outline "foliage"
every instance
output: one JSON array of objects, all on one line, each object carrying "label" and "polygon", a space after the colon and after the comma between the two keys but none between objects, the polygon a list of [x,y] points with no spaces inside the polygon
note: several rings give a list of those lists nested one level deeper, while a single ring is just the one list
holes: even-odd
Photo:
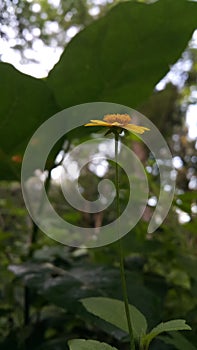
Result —
[{"label": "foliage", "polygon": [[[52,71],[47,80],[43,82],[25,75],[16,71],[7,64],[1,63],[2,77],[2,92],[3,102],[1,106],[1,133],[2,145],[0,151],[0,155],[3,166],[2,175],[4,179],[11,177],[10,172],[16,171],[20,164],[20,160],[27,144],[27,138],[34,133],[38,126],[38,119],[41,123],[60,109],[76,104],[94,101],[109,101],[124,104],[135,108],[141,104],[151,93],[155,85],[167,71],[169,65],[175,62],[185,47],[196,25],[195,14],[196,5],[185,0],[173,1],[173,6],[170,0],[163,0],[150,5],[150,9],[147,13],[147,6],[140,4],[129,2],[118,5],[112,11],[77,35],[67,47],[60,61]],[[178,16],[176,21],[169,22],[168,16],[169,2],[173,19],[178,12],[185,12],[184,21]],[[31,109],[29,99],[32,94],[34,88],[35,101]],[[101,48],[100,35],[103,31],[107,32]],[[129,36],[129,33],[132,34],[130,43],[122,39]],[[11,135],[12,144],[8,145],[7,133]],[[20,123],[19,133],[16,132],[16,123]],[[157,38],[152,36],[153,24]],[[160,46],[160,39],[164,43],[162,52]],[[141,19],[137,24],[134,20],[136,16]],[[144,24],[144,32],[141,31],[141,20]],[[161,12],[163,17],[156,21],[154,17],[158,18]],[[27,114],[29,120],[28,124],[25,123]],[[100,66],[96,63],[100,56]],[[118,31],[116,27],[117,21],[119,24]],[[172,42],[176,42],[176,46],[172,46]],[[99,72],[103,71],[103,77]],[[53,93],[52,97],[49,87]],[[136,46],[138,40],[140,44]],[[19,149],[15,146],[20,145]]]},{"label": "foliage", "polygon": [[[32,222],[25,209],[18,180],[23,155],[29,139],[38,126],[51,116],[63,108],[79,103],[103,100],[120,103],[142,110],[159,128],[168,139],[173,155],[181,158],[183,165],[176,170],[177,190],[171,210],[165,221],[155,234],[147,235],[147,218],[151,216],[152,206],[148,206],[141,222],[123,240],[127,281],[131,311],[137,314],[143,324],[144,347],[150,342],[150,349],[194,349],[197,342],[197,276],[195,194],[191,185],[195,175],[195,144],[187,139],[187,132],[183,128],[182,118],[188,105],[194,102],[192,93],[196,85],[196,49],[189,50],[193,64],[182,92],[170,84],[161,92],[153,91],[154,87],[181,55],[191,37],[196,25],[196,3],[183,0],[160,0],[150,5],[130,1],[119,4],[106,14],[83,30],[68,44],[59,62],[45,80],[39,80],[20,73],[10,65],[1,62],[0,147],[0,258],[1,262],[0,281],[0,349],[59,350],[69,348],[73,350],[87,348],[128,349],[127,329],[122,326],[121,293],[116,244],[97,249],[88,250],[65,247],[48,239]],[[75,224],[86,221],[90,226],[103,217],[91,217],[75,212],[65,203],[58,185],[50,181],[49,197],[59,213]],[[150,190],[150,197],[158,197],[159,177],[154,159],[138,140],[129,136],[125,141],[129,146],[137,149],[146,167]],[[85,128],[80,128],[67,136],[70,149],[89,137]],[[94,176],[95,185],[100,179],[87,170],[80,180],[88,198],[96,195],[89,185],[90,176]],[[186,319],[193,331],[180,334],[175,331],[152,340],[159,332],[186,328],[182,321],[168,321],[168,319]],[[49,157],[46,167],[49,171],[55,166],[54,159],[62,147],[62,139]],[[122,173],[121,206],[125,205],[127,199],[126,178]],[[186,213],[190,219],[189,223],[179,224],[179,211]],[[112,205],[105,220],[113,219],[115,212]],[[44,12],[51,16],[49,2],[43,1],[41,7],[48,6]],[[117,319],[109,311],[116,302]],[[89,304],[95,300],[106,303],[102,310],[97,303]],[[29,2],[21,2],[25,12]],[[108,178],[113,178],[112,170]],[[138,326],[136,334],[140,335]],[[42,19],[43,27],[46,20]]]},{"label": "foliage", "polygon": [[[108,101],[123,104],[135,108],[148,98],[157,82],[167,73],[169,66],[176,62],[191,36],[196,24],[193,8],[196,4],[183,1],[162,0],[149,6],[147,12],[147,5],[127,2],[117,5],[105,17],[94,23],[76,36],[67,47],[58,63],[50,73],[48,78],[48,82],[62,108],[81,103],[95,101]],[[184,21],[176,14],[184,12]],[[101,33],[105,33],[104,37],[100,40]],[[169,5],[171,14],[169,19]],[[140,21],[135,22],[138,17]],[[162,47],[160,41],[164,42]],[[153,31],[156,37],[152,36]],[[143,22],[143,31],[141,28]]]},{"label": "foliage", "polygon": [[59,47],[63,49],[66,43],[71,39],[71,35],[69,35],[69,29],[79,31],[99,17],[103,16],[112,6],[121,1],[122,0],[104,1],[94,5],[94,2],[83,0],[61,0],[57,1],[41,0],[31,0],[27,1],[21,0],[17,0],[13,1],[9,0],[5,0],[0,3],[0,18],[2,25],[0,29],[0,34],[3,39],[8,42],[12,39],[12,49],[21,55],[23,63],[26,63],[29,59],[29,54],[31,49],[32,61],[34,61],[33,49],[35,49],[37,45],[46,45],[55,48]]},{"label": "foliage", "polygon": [[[191,328],[186,324],[184,320],[173,320],[163,323],[163,322],[153,328],[150,332],[146,334],[147,330],[147,322],[145,318],[142,313],[130,304],[130,308],[131,320],[135,339],[139,344],[141,349],[148,349],[151,341],[157,336],[161,333],[174,331],[181,330],[191,330]],[[117,327],[128,333],[128,327],[125,316],[124,310],[124,306],[123,302],[117,300],[106,298],[89,298],[81,301],[88,311],[101,318],[111,323]]]}]

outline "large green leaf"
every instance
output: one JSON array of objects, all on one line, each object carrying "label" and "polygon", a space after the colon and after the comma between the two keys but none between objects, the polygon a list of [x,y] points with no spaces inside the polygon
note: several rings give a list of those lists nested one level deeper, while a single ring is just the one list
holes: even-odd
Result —
[{"label": "large green leaf", "polygon": [[[97,316],[114,325],[119,328],[128,333],[128,328],[126,316],[123,302],[115,299],[99,297],[94,298],[90,298],[82,299],[82,303],[87,310]],[[129,307],[131,317],[131,321],[135,339],[140,340],[141,336],[145,335],[147,328],[147,324],[146,320],[144,316],[138,309],[131,305]]]},{"label": "large green leaf", "polygon": [[0,167],[0,178],[7,179],[17,177],[17,171],[20,170],[20,165],[23,153],[31,136],[42,123],[56,112],[58,111],[58,108],[52,93],[44,81],[26,75],[19,72],[12,66],[6,63],[0,63],[0,75],[1,79],[0,90]]},{"label": "large green leaf", "polygon": [[70,350],[118,350],[114,347],[111,347],[111,346],[105,343],[96,341],[94,340],[76,339],[69,341],[69,346]]},{"label": "large green leaf", "polygon": [[176,62],[185,48],[197,24],[197,4],[186,0],[161,0],[149,5],[130,1],[122,3],[113,8],[106,16],[96,21],[78,34],[74,38],[66,48],[59,62],[51,72],[47,80],[55,95],[57,100],[62,107],[66,107],[86,102],[97,101],[108,101],[127,105],[135,108],[150,95],[157,82],[168,72],[170,65]]}]

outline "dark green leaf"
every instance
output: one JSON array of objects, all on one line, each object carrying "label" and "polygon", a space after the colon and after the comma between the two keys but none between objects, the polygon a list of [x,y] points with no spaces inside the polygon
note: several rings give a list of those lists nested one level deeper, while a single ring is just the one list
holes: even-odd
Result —
[{"label": "dark green leaf", "polygon": [[63,107],[94,101],[106,101],[118,103],[134,107],[139,106],[151,93],[155,85],[168,72],[170,65],[176,62],[185,48],[196,26],[197,6],[194,2],[183,0],[161,0],[149,5],[130,1],[117,5],[104,17],[96,21],[77,35],[73,39],[66,48],[59,62],[51,72],[47,80],[59,104]]},{"label": "dark green leaf", "polygon": [[0,63],[0,74],[1,78],[0,93],[1,98],[0,109],[0,138],[1,142],[0,151],[0,178],[6,179],[15,178],[20,175],[20,169],[23,153],[29,140],[35,131],[43,122],[54,114],[58,109],[52,94],[44,81],[37,79],[21,73],[8,63]]}]

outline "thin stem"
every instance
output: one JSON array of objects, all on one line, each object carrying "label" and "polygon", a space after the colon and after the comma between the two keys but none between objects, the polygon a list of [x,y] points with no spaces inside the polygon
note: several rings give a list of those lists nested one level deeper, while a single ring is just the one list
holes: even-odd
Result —
[{"label": "thin stem", "polygon": [[[125,308],[125,310],[127,321],[130,339],[130,348],[131,350],[135,350],[135,345],[132,326],[131,323],[131,319],[129,310],[129,306],[127,290],[125,274],[124,263],[124,257],[122,244],[122,240],[120,238],[118,241],[119,248],[119,252],[120,272],[121,278],[122,290]],[[117,217],[118,219],[120,215],[120,211],[119,192],[119,177],[118,156],[118,148],[119,134],[115,132],[115,176],[116,196],[116,203]],[[119,219],[118,220],[118,236],[119,234]]]}]

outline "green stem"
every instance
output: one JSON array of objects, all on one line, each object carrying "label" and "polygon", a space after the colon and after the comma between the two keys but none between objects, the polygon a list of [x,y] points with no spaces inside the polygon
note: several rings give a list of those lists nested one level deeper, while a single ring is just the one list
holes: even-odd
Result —
[{"label": "green stem", "polygon": [[[131,319],[129,310],[129,306],[127,290],[125,274],[124,263],[124,257],[122,244],[122,240],[120,239],[118,240],[119,248],[119,253],[120,271],[122,288],[125,310],[127,321],[130,339],[130,348],[131,350],[135,350],[135,345],[132,326],[131,323]],[[120,213],[119,192],[119,178],[118,157],[118,146],[119,136],[118,132],[116,133],[115,134],[115,176],[116,196],[116,206],[118,222],[118,236],[119,234],[119,219]]]}]

